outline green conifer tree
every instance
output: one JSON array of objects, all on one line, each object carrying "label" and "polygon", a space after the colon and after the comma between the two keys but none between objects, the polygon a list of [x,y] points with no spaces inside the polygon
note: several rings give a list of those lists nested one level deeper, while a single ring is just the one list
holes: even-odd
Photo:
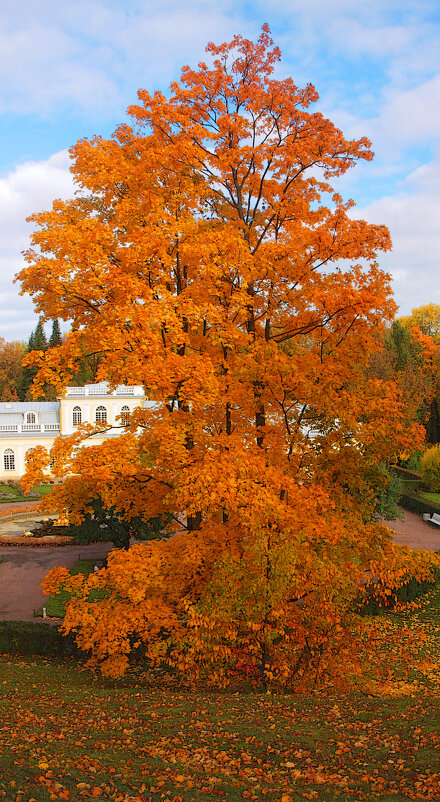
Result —
[{"label": "green conifer tree", "polygon": [[48,347],[51,348],[58,346],[62,344],[62,337],[59,323],[58,319],[53,319],[52,332],[48,343]]},{"label": "green conifer tree", "polygon": [[33,335],[33,349],[29,350],[40,350],[44,351],[48,349],[48,344],[47,340],[42,323],[40,319]]},{"label": "green conifer tree", "polygon": [[[26,354],[34,350],[46,351],[48,347],[47,339],[44,330],[41,319],[40,319],[34,332],[31,332],[26,349]],[[37,368],[26,366],[23,370],[21,381],[18,392],[20,400],[25,401],[32,400],[30,389],[34,378],[37,372]],[[35,400],[52,400],[52,396],[55,396],[51,387],[50,399],[44,394]]]}]

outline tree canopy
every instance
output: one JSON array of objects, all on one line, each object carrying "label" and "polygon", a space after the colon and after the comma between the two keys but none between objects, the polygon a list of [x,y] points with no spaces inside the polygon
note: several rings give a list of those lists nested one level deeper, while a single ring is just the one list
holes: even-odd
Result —
[{"label": "tree canopy", "polygon": [[2,338],[0,338],[0,400],[5,401],[19,400],[19,394],[22,378],[22,363],[25,353],[25,344],[17,341],[11,342],[7,342]]},{"label": "tree canopy", "polygon": [[412,309],[411,315],[399,318],[402,324],[409,329],[413,327],[419,328],[423,334],[430,336],[437,345],[440,344],[440,305],[432,303]]},{"label": "tree canopy", "polygon": [[[96,496],[126,519],[167,514],[167,540],[142,544],[112,557],[107,568],[89,580],[107,587],[103,600],[92,605],[78,584],[64,626],[76,628],[81,644],[108,674],[123,672],[133,640],[145,644],[151,659],[175,659],[175,666],[230,665],[243,656],[257,664],[262,679],[275,675],[285,682],[323,666],[324,653],[346,655],[347,631],[354,631],[353,604],[372,572],[386,580],[406,575],[412,560],[399,557],[386,529],[370,520],[384,476],[377,466],[418,445],[421,428],[405,424],[400,393],[394,382],[369,376],[364,368],[395,312],[388,277],[377,265],[378,254],[391,248],[387,227],[354,219],[351,200],[344,202],[332,183],[357,162],[373,158],[368,139],[349,140],[313,107],[319,96],[312,85],[299,89],[290,78],[276,80],[273,70],[280,57],[265,25],[256,44],[237,35],[230,44],[207,45],[209,64],[183,68],[181,82],[172,84],[170,97],[139,90],[139,103],[128,108],[130,123],[120,125],[111,139],[81,140],[71,150],[72,172],[80,194],[72,201],[55,201],[52,210],[34,215],[33,247],[19,276],[24,291],[33,294],[38,313],[72,323],[63,344],[43,354],[38,381],[64,386],[85,354],[99,354],[98,380],[144,385],[154,405],[137,410],[121,427],[123,434],[99,447],[76,449],[88,427],[54,445],[54,474],[70,478],[52,491],[49,504],[66,506],[78,522]],[[44,477],[42,459],[31,460],[27,482]],[[50,577],[47,589],[67,580],[64,573]]]}]

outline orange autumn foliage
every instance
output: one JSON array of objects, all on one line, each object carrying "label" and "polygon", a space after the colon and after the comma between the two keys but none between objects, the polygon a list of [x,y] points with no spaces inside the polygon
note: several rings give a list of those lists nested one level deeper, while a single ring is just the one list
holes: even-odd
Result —
[{"label": "orange autumn foliage", "polygon": [[[352,201],[344,202],[331,183],[359,160],[372,159],[369,140],[348,141],[331,122],[309,108],[319,98],[312,85],[300,90],[291,79],[277,80],[273,74],[279,54],[265,25],[256,44],[237,36],[230,44],[207,46],[213,64],[183,69],[181,82],[172,85],[170,98],[140,90],[139,104],[129,108],[132,125],[121,124],[111,140],[82,140],[71,149],[72,171],[80,193],[74,201],[55,201],[52,210],[32,216],[37,228],[20,277],[24,291],[33,294],[39,315],[71,321],[72,329],[60,347],[51,349],[42,361],[37,381],[63,388],[85,354],[100,352],[97,380],[144,385],[154,407],[138,409],[117,439],[77,451],[78,442],[93,431],[86,428],[54,445],[54,474],[66,478],[44,503],[70,508],[77,520],[97,494],[127,519],[167,513],[167,539],[112,553],[107,568],[75,587],[63,628],[76,631],[79,644],[106,673],[117,675],[125,669],[133,644],[143,644],[151,661],[166,661],[197,676],[201,665],[253,666],[262,680],[292,681],[315,665],[344,665],[358,627],[351,611],[371,567],[399,577],[399,553],[385,528],[371,521],[380,484],[377,466],[418,445],[422,428],[405,426],[401,395],[394,382],[368,376],[365,368],[395,310],[387,275],[377,265],[377,254],[390,248],[388,229],[351,218]],[[41,453],[31,462],[27,482],[40,481],[47,463]],[[70,578],[56,572],[47,580],[46,591],[70,585]],[[104,593],[102,601],[88,599],[95,582]],[[212,674],[223,682],[222,668]]]}]

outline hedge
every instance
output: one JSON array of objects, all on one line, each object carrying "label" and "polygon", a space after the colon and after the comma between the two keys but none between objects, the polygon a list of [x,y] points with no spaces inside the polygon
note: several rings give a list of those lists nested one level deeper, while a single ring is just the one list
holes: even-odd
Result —
[{"label": "hedge", "polygon": [[405,583],[399,587],[392,589],[391,597],[388,597],[386,608],[373,595],[364,600],[355,610],[360,616],[371,615],[376,615],[381,613],[386,609],[393,609],[397,603],[408,603],[417,600],[433,589],[440,582],[440,570],[434,567],[431,579],[421,580],[412,577]]},{"label": "hedge", "polygon": [[404,492],[410,495],[415,495],[419,491],[421,491],[424,487],[424,482],[420,479],[403,479],[403,492]]},{"label": "hedge", "polygon": [[416,480],[422,480],[421,474],[403,467],[395,465],[391,466],[391,467],[394,472],[403,479]]},{"label": "hedge", "polygon": [[62,636],[57,627],[46,624],[39,624],[30,622],[10,621],[0,621],[0,653],[9,654],[54,656],[61,657],[80,657],[80,652],[71,636]]},{"label": "hedge", "polygon": [[405,509],[419,514],[428,513],[431,515],[435,513],[440,513],[440,506],[426,500],[419,496],[405,493],[400,497],[399,505]]}]

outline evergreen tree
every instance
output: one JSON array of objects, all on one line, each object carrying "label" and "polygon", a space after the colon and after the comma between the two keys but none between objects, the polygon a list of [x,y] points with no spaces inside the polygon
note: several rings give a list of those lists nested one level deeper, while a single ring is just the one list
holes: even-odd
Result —
[{"label": "evergreen tree", "polygon": [[47,350],[48,346],[47,340],[42,323],[40,319],[33,335],[33,348],[28,350],[40,350],[44,351]]},{"label": "evergreen tree", "polygon": [[58,346],[62,344],[62,337],[61,333],[58,319],[53,319],[52,332],[48,343],[48,347],[51,348]]},{"label": "evergreen tree", "polygon": [[[26,349],[26,354],[35,350],[46,351],[48,347],[47,339],[44,330],[41,319],[40,319],[34,332],[31,332]],[[37,373],[37,368],[26,366],[23,369],[21,381],[18,390],[19,397],[21,401],[25,401],[32,400],[30,389],[33,381]],[[54,396],[53,387],[50,390],[50,398],[45,393],[34,400],[53,400]]]}]

